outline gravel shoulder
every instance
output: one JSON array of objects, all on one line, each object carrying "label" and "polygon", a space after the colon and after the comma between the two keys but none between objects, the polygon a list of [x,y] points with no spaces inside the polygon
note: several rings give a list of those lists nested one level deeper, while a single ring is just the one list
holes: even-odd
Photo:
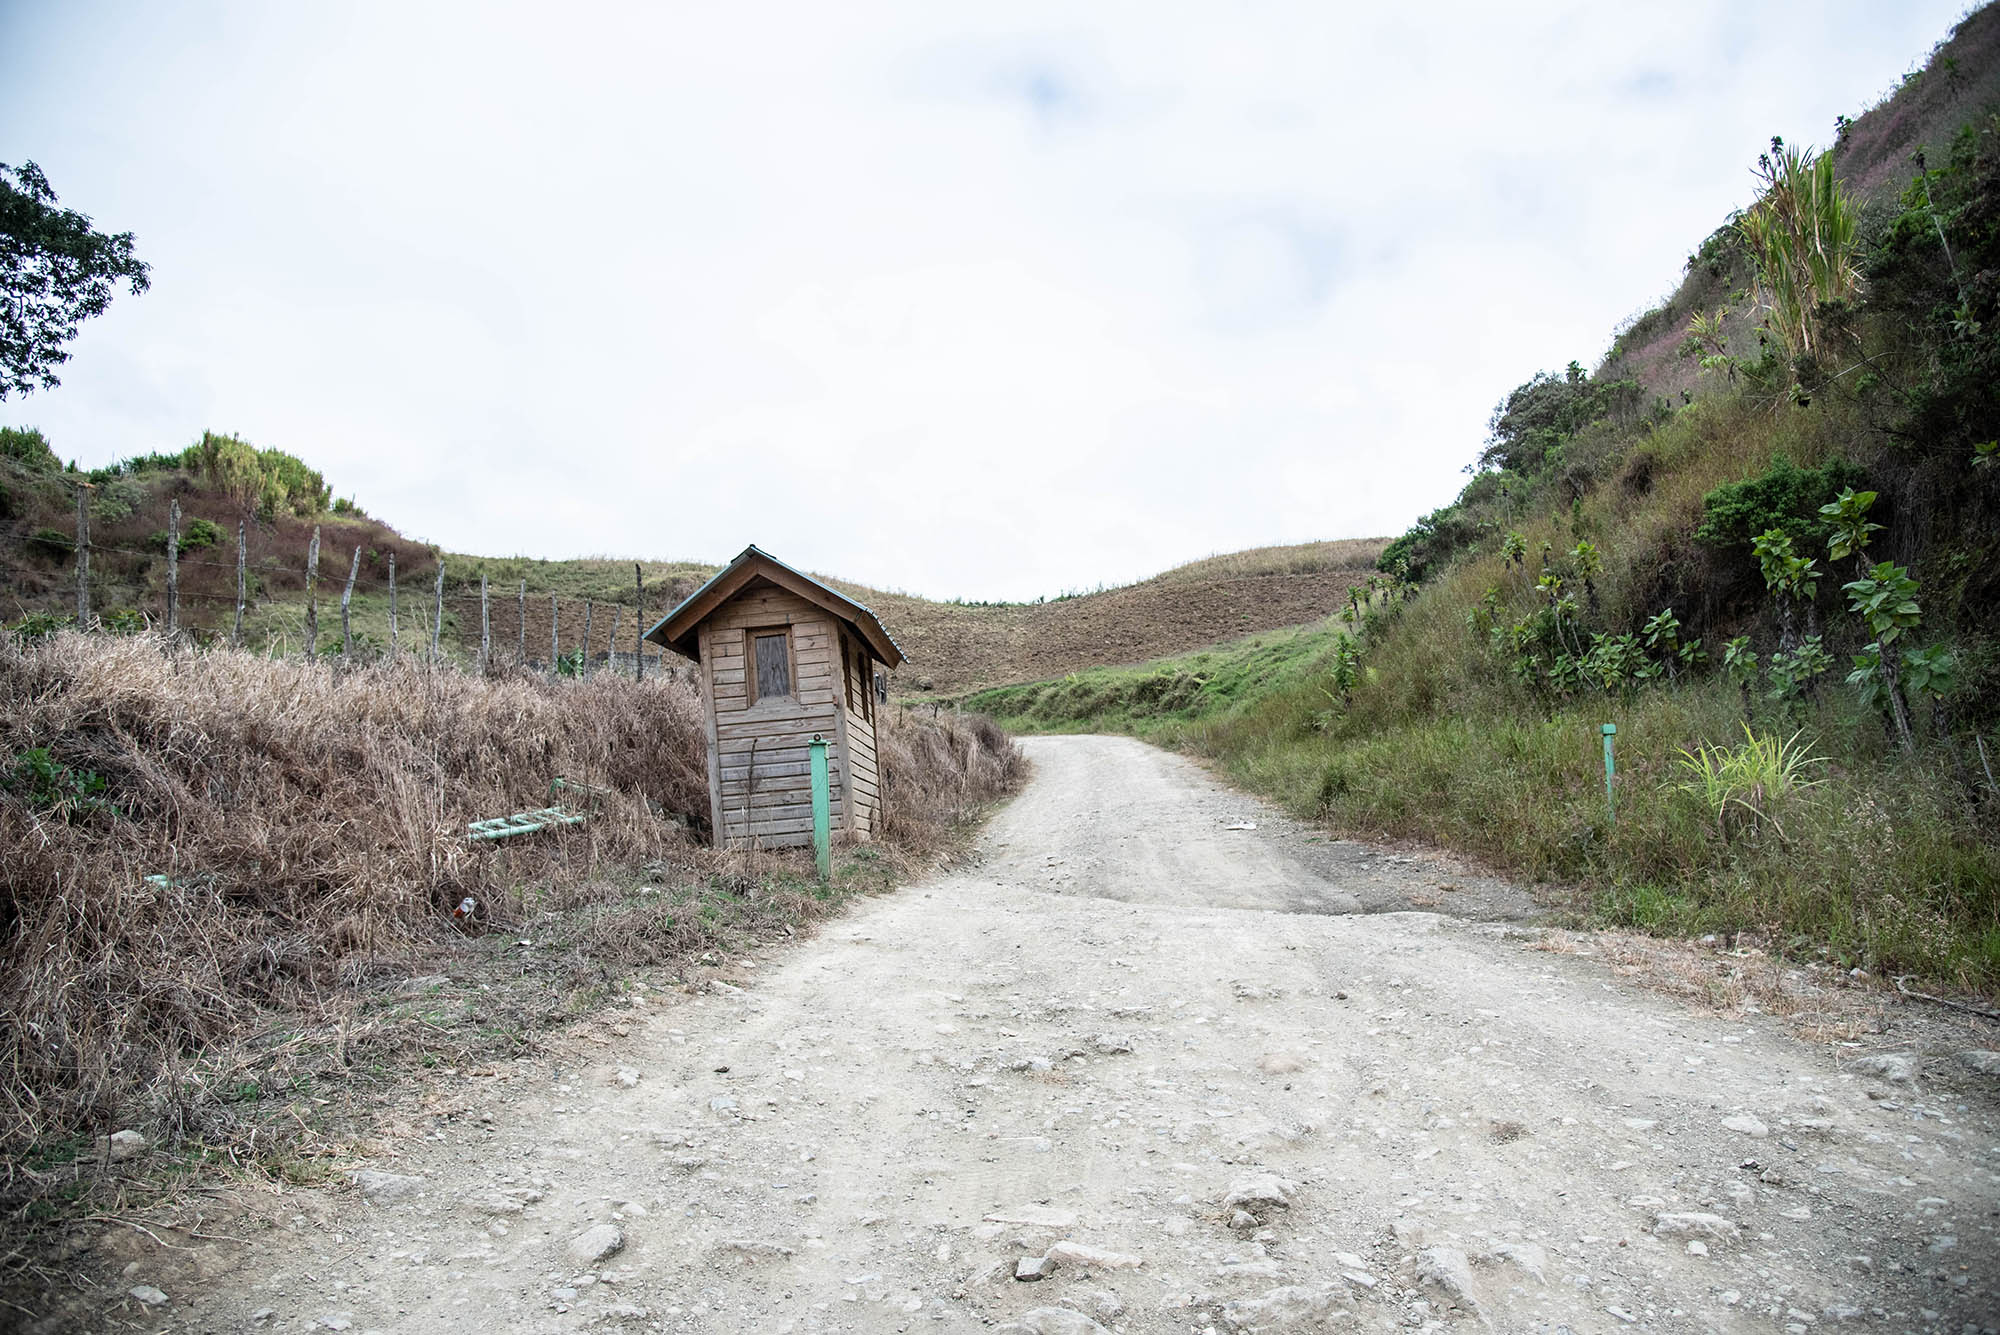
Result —
[{"label": "gravel shoulder", "polygon": [[[1372,1330],[1618,1331],[1993,1330],[2000,1325],[2000,1057],[1980,1072],[1964,1029],[1914,1030],[1864,1049],[1803,1043],[1766,1017],[1700,1014],[1573,954],[1538,948],[1527,898],[1512,887],[1474,888],[1446,859],[1324,844],[1179,758],[1118,737],[1030,738],[1037,777],[993,823],[977,866],[859,905],[812,940],[742,962],[742,984],[690,998],[646,992],[551,1055],[443,1079],[344,1194],[298,1191],[246,1202],[230,1234],[170,1251],[140,1247],[114,1291],[155,1290],[98,1311],[106,1326],[166,1331],[917,1331],[1152,1332]],[[1392,909],[1420,894],[1469,907],[1463,916]]]}]

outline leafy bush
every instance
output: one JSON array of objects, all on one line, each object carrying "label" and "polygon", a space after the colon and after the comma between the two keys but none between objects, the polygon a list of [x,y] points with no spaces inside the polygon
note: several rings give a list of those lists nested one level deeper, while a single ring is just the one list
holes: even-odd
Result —
[{"label": "leafy bush", "polygon": [[75,770],[57,761],[47,747],[27,749],[16,755],[0,785],[36,810],[65,821],[74,821],[101,814],[117,817],[119,809],[103,796],[108,786],[106,780],[94,770]]},{"label": "leafy bush", "polygon": [[1863,479],[1858,468],[1836,460],[1818,469],[1800,469],[1782,454],[1774,458],[1768,470],[1759,477],[1718,487],[1703,497],[1703,517],[1695,535],[1698,542],[1733,553],[1747,550],[1757,534],[1776,530],[1789,538],[1795,547],[1811,551],[1824,547],[1833,530],[1833,522],[1821,509]]},{"label": "leafy bush", "polygon": [[325,512],[331,500],[331,490],[321,474],[297,458],[278,449],[259,449],[236,436],[207,431],[181,455],[182,465],[200,474],[210,486],[222,491],[246,509],[254,506],[266,519],[281,514],[307,518]]},{"label": "leafy bush", "polygon": [[98,522],[117,523],[129,518],[139,506],[145,503],[149,495],[146,484],[136,479],[108,471],[92,474],[95,484],[95,493],[91,502],[91,516]]},{"label": "leafy bush", "polygon": [[[216,546],[225,538],[225,531],[218,525],[204,518],[196,517],[183,529],[179,537],[179,547],[182,553]],[[168,547],[169,533],[165,530],[159,530],[149,536],[148,545],[154,549],[164,552]]]},{"label": "leafy bush", "polygon": [[52,472],[60,470],[61,465],[40,429],[27,427],[15,428],[0,427],[0,457],[11,459],[33,470]]}]

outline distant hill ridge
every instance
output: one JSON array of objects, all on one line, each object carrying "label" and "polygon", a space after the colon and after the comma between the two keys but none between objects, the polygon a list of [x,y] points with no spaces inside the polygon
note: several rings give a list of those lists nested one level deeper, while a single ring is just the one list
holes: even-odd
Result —
[{"label": "distant hill ridge", "polygon": [[[262,451],[267,465],[309,484],[269,495],[227,468],[249,449],[218,449],[212,434],[184,453],[151,455],[87,473],[64,468],[37,431],[10,428],[0,440],[0,618],[74,613],[76,483],[91,483],[91,599],[95,615],[129,624],[163,620],[166,600],[165,536],[172,501],[182,505],[181,621],[200,635],[227,636],[235,616],[237,521],[248,513],[245,642],[291,653],[304,644],[307,550],[314,527],[322,534],[318,574],[320,648],[340,648],[339,602],[351,569],[356,581],[348,619],[356,644],[372,653],[389,642],[389,570],[395,560],[399,643],[407,649],[428,643],[440,559],[446,570],[441,650],[467,660],[479,650],[479,579],[487,578],[491,635],[497,660],[548,663],[553,640],[565,656],[586,646],[592,656],[633,651],[639,619],[649,623],[711,576],[718,566],[697,562],[642,562],[643,594],[630,561],[591,559],[553,561],[446,553],[413,541],[346,501],[334,501],[318,474],[282,451]],[[1316,542],[1211,556],[1130,585],[1024,604],[943,602],[819,576],[879,612],[912,659],[894,684],[899,695],[946,694],[1178,653],[1253,632],[1316,620],[1330,614],[1370,572],[1383,541]]]}]

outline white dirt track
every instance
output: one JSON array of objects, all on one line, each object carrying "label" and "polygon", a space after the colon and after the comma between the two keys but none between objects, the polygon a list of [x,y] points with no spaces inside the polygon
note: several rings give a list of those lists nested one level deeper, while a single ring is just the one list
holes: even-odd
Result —
[{"label": "white dirt track", "polygon": [[[509,1081],[459,1079],[446,1112],[374,1167],[389,1175],[234,1247],[213,1243],[145,1319],[154,1330],[882,1332],[1360,1330],[1620,1331],[1995,1330],[2000,1324],[2000,1078],[1961,1066],[1957,1051],[1806,1044],[1762,1016],[1718,1018],[1637,988],[1592,959],[1540,950],[1520,892],[1420,856],[1320,842],[1181,759],[1125,738],[1033,738],[1034,780],[992,824],[976,867],[857,905],[810,941],[764,954],[738,990],[656,1000],[622,1013],[628,1036],[528,1063]],[[1485,919],[1382,909],[1423,892]],[[595,1226],[623,1245],[599,1261],[569,1250]],[[1913,1051],[1910,1067],[1852,1069],[1854,1058]]]}]

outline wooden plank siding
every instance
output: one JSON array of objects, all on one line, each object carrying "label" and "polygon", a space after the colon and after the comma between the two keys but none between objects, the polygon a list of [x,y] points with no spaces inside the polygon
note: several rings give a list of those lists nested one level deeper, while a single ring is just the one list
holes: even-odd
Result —
[{"label": "wooden plank siding", "polygon": [[[827,740],[832,826],[839,839],[869,840],[879,830],[882,787],[874,727],[873,672],[878,657],[844,620],[805,598],[759,577],[725,600],[701,621],[697,640],[709,716],[708,772],[713,827],[718,845],[809,846],[812,828],[809,742],[816,734]],[[753,636],[783,630],[789,653],[790,692],[758,698]],[[767,658],[763,669],[766,688],[777,679]]]}]

